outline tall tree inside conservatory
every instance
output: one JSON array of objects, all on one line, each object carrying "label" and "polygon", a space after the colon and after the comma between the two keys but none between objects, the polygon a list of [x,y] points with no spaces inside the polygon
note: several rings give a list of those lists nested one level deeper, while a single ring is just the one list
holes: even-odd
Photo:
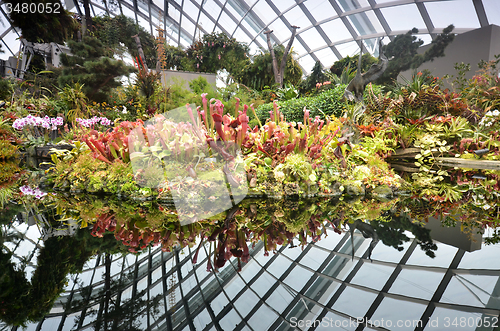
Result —
[{"label": "tall tree inside conservatory", "polygon": [[292,35],[286,48],[285,49],[283,54],[281,58],[280,66],[278,68],[278,64],[274,49],[271,43],[270,34],[274,31],[270,30],[266,31],[265,33],[267,37],[267,42],[270,54],[271,54],[272,60],[273,71],[276,84],[282,89],[283,85],[287,57],[293,43],[296,34],[297,26],[292,26]]},{"label": "tall tree inside conservatory", "polygon": [[112,58],[113,54],[111,50],[105,48],[103,43],[94,37],[85,36],[81,42],[69,41],[68,44],[71,49],[72,57],[62,53],[61,60],[63,66],[63,70],[58,80],[60,87],[77,83],[83,84],[85,94],[91,99],[98,102],[105,101],[111,89],[122,85],[116,78],[127,75],[135,70],[134,68],[126,65],[123,61],[117,60]]},{"label": "tall tree inside conservatory", "polygon": [[418,29],[415,28],[404,34],[396,36],[388,45],[384,46],[384,52],[389,60],[388,66],[385,72],[376,82],[380,84],[393,84],[401,72],[406,70],[418,68],[423,63],[434,60],[435,58],[444,56],[444,49],[455,39],[452,33],[454,26],[450,25],[444,29],[442,34],[437,35],[432,42],[430,47],[424,54],[418,54],[417,49],[423,44],[422,40],[413,35],[418,33]]},{"label": "tall tree inside conservatory", "polygon": [[[275,82],[275,76],[273,75],[272,62],[272,57],[269,51],[264,53],[258,54],[253,57],[251,62],[249,61],[247,65],[235,77],[238,82],[257,90],[261,90],[268,86],[272,86]],[[295,85],[301,81],[302,74],[302,70],[295,58],[292,55],[293,52],[289,52],[286,59],[286,63],[283,83]],[[285,49],[282,45],[275,45],[273,49],[276,57],[281,57],[284,53]]]},{"label": "tall tree inside conservatory", "polygon": [[[20,28],[22,32],[22,37],[31,42],[42,43],[54,42],[61,44],[67,40],[75,37],[79,27],[78,23],[72,18],[71,13],[65,11],[60,0],[26,0],[22,1],[16,0],[3,0],[8,12],[13,26]],[[23,11],[23,5],[27,6]],[[44,10],[37,9],[43,7]],[[31,10],[36,7],[37,10]]]}]

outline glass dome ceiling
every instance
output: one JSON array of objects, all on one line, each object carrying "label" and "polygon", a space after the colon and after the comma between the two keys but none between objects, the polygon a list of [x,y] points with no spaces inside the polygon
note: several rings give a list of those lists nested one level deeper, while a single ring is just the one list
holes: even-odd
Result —
[{"label": "glass dome ceiling", "polygon": [[[377,55],[376,40],[382,37],[385,44],[396,35],[407,32],[414,27],[419,29],[419,37],[427,44],[449,24],[455,24],[454,32],[458,34],[493,24],[500,24],[500,2],[496,0],[297,0],[293,1],[273,0],[120,0],[106,1],[96,0],[91,2],[92,15],[117,15],[121,13],[134,19],[149,31],[155,33],[158,26],[166,30],[169,44],[186,47],[206,33],[223,32],[239,41],[248,43],[253,54],[262,49],[267,49],[264,32],[272,29],[271,39],[275,43],[286,44],[290,38],[293,24],[300,27],[293,45],[294,50],[305,73],[309,73],[315,62],[320,60],[324,67],[328,67],[341,58],[358,53],[361,43],[373,54]],[[18,52],[20,31],[8,26],[5,5],[1,4],[0,38],[6,53],[0,54],[0,58],[5,59]],[[77,0],[64,0],[66,8],[78,14],[83,14],[83,5]]]}]

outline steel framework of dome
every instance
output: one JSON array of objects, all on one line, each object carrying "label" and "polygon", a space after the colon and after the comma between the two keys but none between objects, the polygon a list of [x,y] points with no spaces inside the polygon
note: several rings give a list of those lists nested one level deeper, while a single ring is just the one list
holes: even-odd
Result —
[{"label": "steel framework of dome", "polygon": [[[91,10],[93,15],[116,15],[121,13],[132,18],[153,34],[158,26],[166,31],[169,44],[187,47],[204,33],[223,32],[239,41],[248,43],[253,53],[261,49],[267,49],[264,32],[272,29],[271,39],[276,44],[286,44],[291,35],[291,26],[295,25],[300,27],[293,45],[294,50],[304,71],[309,72],[316,61],[320,61],[324,67],[328,67],[340,58],[358,53],[361,43],[373,54],[377,54],[376,43],[377,38],[384,38],[385,43],[399,34],[405,33],[415,27],[419,29],[419,37],[427,43],[437,34],[450,24],[455,24],[454,32],[458,34],[493,24],[500,24],[500,3],[495,0],[298,0],[292,1],[248,0],[128,0],[98,1],[91,1]],[[0,38],[6,51],[1,57],[14,55],[19,47],[20,32],[4,23],[9,21],[3,3],[0,17],[4,24],[3,31],[0,25]],[[83,14],[83,7],[78,0],[65,0],[66,8],[78,14]]]}]

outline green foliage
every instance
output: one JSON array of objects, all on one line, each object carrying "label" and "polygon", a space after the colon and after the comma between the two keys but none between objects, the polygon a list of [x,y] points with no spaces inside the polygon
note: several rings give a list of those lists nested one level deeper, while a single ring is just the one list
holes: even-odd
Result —
[{"label": "green foliage", "polygon": [[199,76],[199,77],[189,82],[189,86],[192,91],[196,94],[200,95],[210,89],[211,87],[205,77]]},{"label": "green foliage", "polygon": [[356,73],[356,67],[352,67],[349,63],[342,71],[340,75],[336,75],[336,74],[330,72],[326,72],[328,79],[332,82],[336,84],[339,84],[348,85],[351,80],[355,77]]},{"label": "green foliage", "polygon": [[66,85],[59,93],[60,99],[66,104],[69,109],[65,115],[68,121],[72,123],[75,123],[76,118],[86,118],[88,115],[87,104],[88,100],[84,92],[83,93],[84,85],[77,82],[72,86]]},{"label": "green foliage", "polygon": [[293,85],[289,84],[285,84],[283,88],[277,89],[276,94],[281,101],[283,101],[295,99],[299,96],[299,91]]},{"label": "green foliage", "polygon": [[225,69],[233,76],[240,72],[248,61],[248,46],[239,42],[234,38],[229,38],[226,34],[213,32],[209,34],[205,34],[202,39],[195,42],[186,50],[186,57],[181,59],[182,66],[184,70],[205,72],[212,73]]},{"label": "green foliage", "polygon": [[[330,71],[333,74],[337,76],[341,76],[346,68],[350,68],[356,72],[358,64],[359,56],[357,55],[355,56],[347,56],[336,62],[331,66]],[[378,59],[374,57],[368,53],[362,54],[362,61],[361,68],[363,73],[369,70],[372,65],[378,62]]]},{"label": "green foliage", "polygon": [[0,78],[0,100],[10,100],[12,96],[13,90],[13,86],[12,82],[8,79],[1,77]]},{"label": "green foliage", "polygon": [[62,53],[61,60],[64,68],[58,80],[61,87],[76,83],[82,84],[84,93],[92,100],[99,102],[106,100],[112,88],[120,86],[122,84],[115,79],[133,72],[135,69],[126,65],[123,61],[116,60],[112,58],[113,54],[110,50],[106,49],[103,43],[96,38],[85,36],[82,42],[69,41],[68,44],[71,47],[72,57]]},{"label": "green foliage", "polygon": [[162,69],[184,70],[184,68],[182,64],[182,60],[187,56],[183,49],[179,46],[178,47],[171,45],[165,45],[164,48],[164,55],[163,53],[165,68]]},{"label": "green foliage", "polygon": [[153,96],[157,87],[160,83],[159,81],[161,74],[160,72],[154,72],[151,70],[148,71],[143,62],[141,58],[136,64],[138,69],[138,73],[136,77],[136,85],[141,93],[146,99],[146,103],[149,105],[152,101],[151,99]]},{"label": "green foliage", "polygon": [[451,33],[455,26],[451,25],[444,29],[442,34],[440,34],[433,40],[430,48],[423,54],[418,54],[419,47],[423,44],[422,40],[413,35],[418,33],[418,29],[414,28],[406,33],[395,37],[388,45],[384,46],[384,53],[390,60],[387,68],[383,75],[377,81],[378,84],[392,85],[402,71],[418,68],[422,64],[426,62],[431,61],[437,57],[444,57],[444,50],[453,40],[455,35]]},{"label": "green foliage", "polygon": [[113,49],[115,53],[122,54],[126,50],[134,59],[139,57],[136,41],[131,37],[138,34],[140,39],[145,58],[146,63],[149,68],[155,68],[157,59],[155,41],[152,35],[145,29],[136,23],[132,18],[121,15],[113,17],[109,16],[99,16],[93,18],[94,34],[100,41],[108,47]]},{"label": "green foliage", "polygon": [[[65,10],[60,0],[7,0],[3,3],[7,3],[12,9],[9,14],[14,26],[19,27],[22,31],[22,37],[31,42],[40,43],[46,43],[53,42],[61,44],[68,40],[76,37],[76,33],[79,28],[79,24],[72,17],[71,13]],[[56,13],[49,13],[45,10],[33,10],[28,7],[28,11],[22,11],[23,4],[40,6],[43,5],[45,9],[50,7],[54,9],[59,5],[60,10]],[[19,6],[16,12],[16,6]]]},{"label": "green foliage", "polygon": [[[302,122],[304,117],[304,106],[309,110],[311,118],[318,116],[323,118],[327,115],[338,117],[341,117],[344,113],[346,109],[346,102],[342,99],[346,85],[338,85],[329,90],[322,92],[316,96],[310,97],[303,97],[298,99],[294,99],[286,101],[278,101],[278,105],[281,107],[280,110],[288,121],[295,122]],[[273,110],[273,106],[272,103],[267,103],[256,109],[257,115],[263,124],[268,117],[269,119],[269,112]]]},{"label": "green foliage", "polygon": [[11,180],[16,177],[14,176],[22,170],[18,167],[18,162],[2,162],[4,161],[0,162],[0,183],[6,182]]},{"label": "green foliage", "polygon": [[6,160],[11,158],[15,156],[17,151],[17,147],[13,145],[8,141],[6,140],[0,140],[0,160]]},{"label": "green foliage", "polygon": [[306,79],[307,80],[302,81],[300,85],[301,94],[304,94],[308,92],[314,91],[316,88],[316,84],[325,82],[328,78],[324,72],[320,61],[316,61],[311,73]]},{"label": "green foliage", "polygon": [[[262,90],[267,86],[273,86],[275,83],[272,65],[272,58],[268,50],[266,52],[256,55],[252,59],[252,61],[247,63],[245,67],[239,72],[238,72],[233,75],[236,81],[256,90]],[[287,58],[283,84],[289,84],[296,85],[300,82],[302,75],[302,70],[293,56],[293,52],[290,52]],[[277,60],[282,58],[284,51],[284,46],[280,45],[275,45],[274,50]]]}]

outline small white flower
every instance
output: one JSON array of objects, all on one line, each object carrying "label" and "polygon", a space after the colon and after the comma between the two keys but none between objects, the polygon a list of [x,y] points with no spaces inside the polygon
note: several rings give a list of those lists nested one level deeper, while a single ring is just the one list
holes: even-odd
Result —
[{"label": "small white flower", "polygon": [[124,114],[128,113],[127,109],[124,105],[123,108],[122,113]]},{"label": "small white flower", "polygon": [[495,116],[499,116],[500,115],[500,111],[497,109],[496,109],[491,113]]}]

